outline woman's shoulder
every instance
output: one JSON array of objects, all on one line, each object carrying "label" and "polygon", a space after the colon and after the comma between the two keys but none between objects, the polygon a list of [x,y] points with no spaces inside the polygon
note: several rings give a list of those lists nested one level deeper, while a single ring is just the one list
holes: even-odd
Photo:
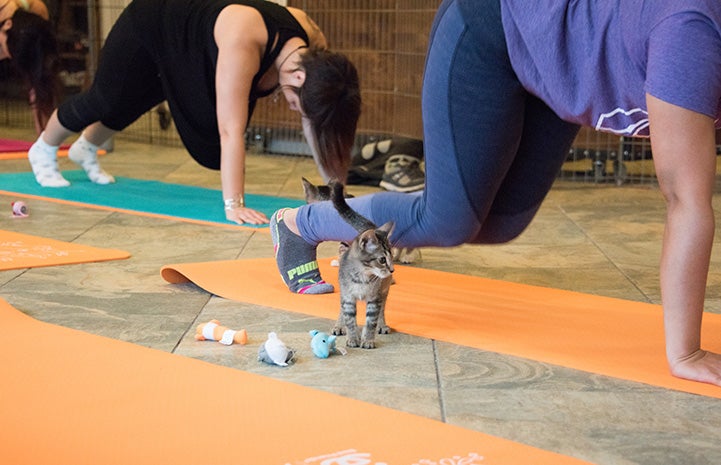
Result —
[{"label": "woman's shoulder", "polygon": [[216,40],[224,38],[234,40],[234,38],[241,38],[245,41],[253,40],[264,43],[267,39],[267,33],[261,13],[257,9],[250,6],[239,4],[229,4],[222,9],[218,15],[215,24],[215,30]]},{"label": "woman's shoulder", "polygon": [[318,47],[325,50],[328,46],[326,38],[324,34],[313,20],[305,11],[292,7],[287,7],[287,9],[303,28],[308,36],[310,43],[309,45]]}]

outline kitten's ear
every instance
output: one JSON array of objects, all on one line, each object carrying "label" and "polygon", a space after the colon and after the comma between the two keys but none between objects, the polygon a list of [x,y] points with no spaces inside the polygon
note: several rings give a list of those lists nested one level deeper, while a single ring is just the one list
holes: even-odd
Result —
[{"label": "kitten's ear", "polygon": [[368,230],[359,235],[358,242],[361,249],[369,253],[371,253],[378,249],[380,245],[379,244],[378,239],[375,235],[375,230]]},{"label": "kitten's ear", "polygon": [[377,228],[377,232],[378,231],[385,233],[388,238],[393,232],[395,225],[393,221],[390,221]]},{"label": "kitten's ear", "polygon": [[309,181],[306,178],[302,177],[302,181],[303,189],[305,196],[306,203],[310,204],[319,200],[319,195],[318,188]]}]

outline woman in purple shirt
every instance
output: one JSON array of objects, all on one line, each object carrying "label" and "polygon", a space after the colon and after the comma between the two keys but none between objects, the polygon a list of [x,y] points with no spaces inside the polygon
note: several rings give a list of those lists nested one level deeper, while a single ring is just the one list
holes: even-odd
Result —
[{"label": "woman in purple shirt", "polygon": [[[348,200],[352,207],[379,225],[391,220],[397,224],[391,240],[399,247],[453,246],[465,243],[504,243],[518,236],[529,224],[555,179],[581,125],[622,135],[653,136],[651,141],[658,180],[668,207],[661,266],[667,357],[672,374],[679,377],[721,385],[721,356],[701,349],[700,330],[714,229],[712,198],[715,183],[716,155],[715,131],[721,97],[721,2],[714,0],[665,0],[647,1],[541,0],[531,10],[525,0],[445,0],[439,9],[431,33],[422,93],[426,167],[426,188],[421,194],[380,193]],[[315,245],[325,240],[350,241],[356,233],[338,217],[332,206],[327,202],[278,211],[270,221],[279,269],[291,291],[309,293],[331,292],[315,267]]]}]

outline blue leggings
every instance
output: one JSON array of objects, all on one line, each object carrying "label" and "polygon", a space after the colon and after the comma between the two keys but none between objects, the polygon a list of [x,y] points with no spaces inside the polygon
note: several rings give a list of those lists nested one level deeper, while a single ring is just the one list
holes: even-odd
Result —
[{"label": "blue leggings", "polygon": [[[422,96],[426,181],[424,191],[414,194],[383,192],[350,199],[350,206],[378,225],[392,220],[396,223],[391,238],[393,244],[400,247],[451,246],[467,243],[503,243],[517,237],[531,221],[551,187],[580,127],[563,121],[543,102],[528,93],[522,86],[511,67],[502,27],[499,0],[445,0],[439,9],[432,28],[425,70]],[[313,244],[329,240],[350,241],[358,234],[338,216],[329,201],[300,207],[296,221],[303,238]]]}]

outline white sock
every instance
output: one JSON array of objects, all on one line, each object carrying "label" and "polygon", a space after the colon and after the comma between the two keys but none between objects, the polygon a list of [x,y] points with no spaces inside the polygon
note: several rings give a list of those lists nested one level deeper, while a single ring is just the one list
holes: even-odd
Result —
[{"label": "white sock", "polygon": [[103,170],[98,163],[97,156],[98,146],[89,142],[82,134],[71,146],[68,153],[68,157],[74,162],[83,168],[86,174],[91,181],[98,184],[108,184],[116,182],[114,177]]},{"label": "white sock", "polygon": [[37,182],[44,187],[68,187],[70,184],[61,174],[58,166],[57,157],[58,146],[51,146],[44,141],[41,133],[37,141],[30,148],[28,154],[28,158]]}]

